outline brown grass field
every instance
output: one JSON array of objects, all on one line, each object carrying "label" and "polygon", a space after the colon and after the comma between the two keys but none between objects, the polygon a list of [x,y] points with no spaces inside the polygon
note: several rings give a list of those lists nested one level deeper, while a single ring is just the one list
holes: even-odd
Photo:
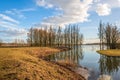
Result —
[{"label": "brown grass field", "polygon": [[56,64],[55,63],[43,60],[43,56],[44,57],[51,54],[58,52],[59,52],[59,50],[51,48],[45,47],[26,47],[22,48],[0,48],[0,80],[86,80],[83,77],[79,75],[74,72],[69,70],[66,68]]}]

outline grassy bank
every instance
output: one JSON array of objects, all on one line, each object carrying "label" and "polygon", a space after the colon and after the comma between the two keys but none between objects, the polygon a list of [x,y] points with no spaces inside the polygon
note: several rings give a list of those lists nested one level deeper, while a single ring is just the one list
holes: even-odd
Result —
[{"label": "grassy bank", "polygon": [[120,50],[101,50],[96,52],[98,52],[98,53],[109,56],[120,56]]},{"label": "grassy bank", "polygon": [[40,48],[36,47],[30,48],[27,47],[23,48],[0,48],[0,80],[84,80],[84,78],[77,74],[71,71],[66,68],[61,66],[54,63],[43,60],[43,56],[44,57],[48,55],[59,51],[59,50],[51,48],[45,48],[47,47]]}]

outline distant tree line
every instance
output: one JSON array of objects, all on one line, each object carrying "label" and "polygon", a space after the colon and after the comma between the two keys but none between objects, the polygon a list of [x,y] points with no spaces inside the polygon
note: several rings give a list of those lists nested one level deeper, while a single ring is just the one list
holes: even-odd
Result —
[{"label": "distant tree line", "polygon": [[70,26],[62,27],[61,26],[57,27],[50,26],[44,27],[34,28],[30,28],[28,35],[28,39],[27,40],[28,44],[30,44],[30,46],[43,46],[47,47],[45,46],[55,47],[59,47],[63,46],[66,47],[70,47],[82,44],[83,40],[83,36],[84,35],[80,34],[80,30],[78,25],[68,25]]},{"label": "distant tree line", "polygon": [[104,49],[104,45],[106,45],[108,49],[114,49],[119,48],[120,34],[120,32],[117,26],[112,24],[106,23],[108,24],[105,24],[101,22],[100,21],[99,30],[98,28],[99,33],[98,36],[99,34],[100,44],[100,49]]},{"label": "distant tree line", "polygon": [[13,39],[15,40],[11,43],[15,46],[25,46],[26,44],[24,40],[22,39]]}]

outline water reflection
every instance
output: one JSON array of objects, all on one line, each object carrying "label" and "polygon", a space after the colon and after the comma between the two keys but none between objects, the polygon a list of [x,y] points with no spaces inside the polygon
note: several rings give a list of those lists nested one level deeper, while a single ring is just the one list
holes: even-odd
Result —
[{"label": "water reflection", "polygon": [[120,57],[109,57],[104,55],[100,55],[99,64],[99,66],[101,74],[110,74],[111,75],[115,73],[116,72],[118,72],[120,65]]},{"label": "water reflection", "polygon": [[79,64],[81,62],[79,61],[83,59],[83,57],[82,46],[78,46],[80,47],[75,47],[71,50],[70,51],[60,52],[60,53],[48,56],[49,60],[52,61],[58,61],[62,60],[65,61],[69,61],[75,64]]},{"label": "water reflection", "polygon": [[100,55],[95,51],[99,50],[99,45],[81,45],[83,46],[76,47],[69,51],[62,52],[52,55],[51,55],[47,58],[51,61],[61,61],[59,60],[65,61],[69,61],[76,64],[84,66],[89,69],[90,72],[91,70],[90,75],[91,75],[88,80],[95,80],[103,78],[102,79],[104,78],[105,80],[109,78],[113,78],[113,80],[120,80],[120,57],[110,57],[102,55]]}]

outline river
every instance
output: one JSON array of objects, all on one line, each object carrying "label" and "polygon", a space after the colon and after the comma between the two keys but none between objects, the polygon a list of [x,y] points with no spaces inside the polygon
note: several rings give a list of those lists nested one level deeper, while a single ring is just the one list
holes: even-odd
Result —
[{"label": "river", "polygon": [[100,75],[105,75],[109,76],[114,80],[120,80],[120,57],[110,57],[103,55],[98,54],[96,51],[99,50],[99,45],[81,45],[83,46],[79,46],[78,48],[75,48],[69,51],[62,52],[52,55],[49,56],[50,61],[58,61],[63,60],[61,61],[66,61],[70,60],[69,61],[76,64],[80,66],[82,65],[82,66],[87,68],[89,71],[90,76],[89,76],[88,80],[97,80]]}]

